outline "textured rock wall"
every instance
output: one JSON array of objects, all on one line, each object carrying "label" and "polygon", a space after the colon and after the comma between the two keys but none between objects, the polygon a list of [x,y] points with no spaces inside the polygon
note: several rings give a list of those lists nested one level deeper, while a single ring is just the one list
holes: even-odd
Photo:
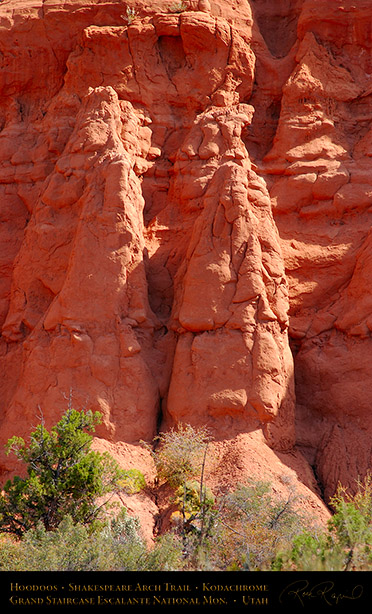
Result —
[{"label": "textured rock wall", "polygon": [[324,488],[326,497],[331,494],[338,480],[350,485],[358,475],[363,476],[371,465],[371,370],[369,364],[371,345],[370,330],[370,274],[371,242],[370,237],[372,194],[371,189],[371,118],[372,104],[371,75],[372,71],[371,4],[363,1],[357,4],[350,2],[316,3],[304,2],[298,23],[298,41],[295,48],[295,66],[283,87],[279,120],[272,148],[264,157],[263,164],[272,181],[270,190],[274,215],[280,234],[290,292],[290,335],[295,356],[297,411],[297,443],[302,445]]},{"label": "textured rock wall", "polygon": [[[0,8],[0,191],[1,219],[0,346],[3,438],[28,432],[40,407],[50,423],[59,416],[71,391],[75,404],[101,410],[105,419],[98,436],[112,443],[135,444],[180,421],[209,426],[218,440],[263,432],[261,448],[270,445],[285,465],[296,467],[296,478],[316,490],[315,478],[328,497],[339,479],[348,484],[367,471],[371,458],[371,370],[369,358],[372,325],[370,221],[371,217],[372,8],[369,1],[328,0],[237,0],[189,2],[186,11],[176,12],[176,4],[163,0],[135,3],[135,17],[129,19],[122,1],[4,0]],[[2,457],[3,470],[11,465]],[[267,470],[273,463],[267,452]]]}]

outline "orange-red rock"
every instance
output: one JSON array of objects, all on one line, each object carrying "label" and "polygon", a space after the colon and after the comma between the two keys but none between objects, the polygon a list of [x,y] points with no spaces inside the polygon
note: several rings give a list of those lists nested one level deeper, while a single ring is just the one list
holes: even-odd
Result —
[{"label": "orange-red rock", "polygon": [[[217,440],[216,449],[239,458],[240,476],[251,470],[278,480],[281,470],[295,478],[320,518],[325,514],[316,480],[328,498],[340,480],[348,486],[370,466],[370,336],[372,328],[371,263],[371,157],[372,65],[370,27],[372,8],[368,0],[289,0],[191,0],[183,12],[164,0],[135,2],[133,17],[121,1],[4,0],[0,7],[0,165],[1,221],[0,344],[3,441],[15,433],[27,435],[41,407],[48,424],[59,418],[71,393],[75,405],[101,410],[104,419],[96,445],[107,445],[127,465],[132,454],[143,464],[137,442],[180,422],[209,426]],[[2,472],[13,469],[11,461],[1,456]]]}]

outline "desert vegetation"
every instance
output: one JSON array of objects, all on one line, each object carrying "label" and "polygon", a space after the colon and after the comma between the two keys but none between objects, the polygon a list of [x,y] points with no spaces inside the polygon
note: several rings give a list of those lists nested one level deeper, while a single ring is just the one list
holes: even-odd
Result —
[{"label": "desert vegetation", "polygon": [[[148,485],[138,469],[123,470],[107,452],[103,454],[91,450],[92,434],[101,417],[99,413],[69,409],[49,432],[42,421],[31,434],[28,443],[16,435],[8,441],[7,450],[26,465],[27,477],[15,477],[4,485],[0,500],[0,570],[38,571],[57,570],[63,571],[238,570],[294,570],[307,571],[372,570],[372,480],[370,476],[358,482],[353,496],[340,485],[330,504],[334,512],[326,529],[313,526],[311,520],[301,512],[301,501],[293,485],[287,484],[287,497],[278,497],[268,481],[251,480],[228,492],[213,492],[205,482],[211,438],[207,430],[184,425],[159,435],[152,446],[147,446],[153,458],[157,472],[156,484]],[[122,491],[133,495],[145,489],[150,495],[161,491],[168,504],[169,527],[156,538],[151,548],[142,537],[139,521],[128,513],[124,507],[118,508],[112,502],[112,494]]]}]

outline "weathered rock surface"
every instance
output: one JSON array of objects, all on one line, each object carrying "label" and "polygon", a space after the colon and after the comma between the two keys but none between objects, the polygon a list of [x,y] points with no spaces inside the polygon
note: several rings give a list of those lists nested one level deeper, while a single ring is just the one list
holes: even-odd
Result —
[{"label": "weathered rock surface", "polygon": [[[238,476],[226,468],[231,483],[250,470],[279,479],[280,471],[294,478],[320,518],[324,516],[319,487],[329,498],[339,480],[350,486],[371,464],[371,369],[369,358],[372,331],[371,252],[372,189],[371,174],[372,63],[370,27],[372,8],[369,1],[313,0],[190,1],[185,11],[165,0],[135,2],[134,16],[121,1],[3,0],[0,9],[0,211],[1,219],[0,346],[2,406],[1,431],[4,443],[12,434],[27,434],[41,408],[48,424],[58,419],[71,393],[75,405],[99,409],[105,419],[97,435],[125,462],[138,457],[138,441],[152,439],[157,431],[181,422],[209,426],[224,454],[239,458]],[[0,456],[3,473],[13,468],[10,460]]]},{"label": "weathered rock surface", "polygon": [[356,6],[353,2],[319,3],[305,2],[299,18],[294,68],[283,86],[280,115],[273,145],[263,159],[263,167],[271,178],[271,195],[274,215],[279,231],[289,286],[290,324],[289,332],[295,354],[297,417],[297,443],[303,445],[328,498],[339,480],[352,487],[357,476],[363,476],[371,465],[371,372],[369,364],[370,340],[370,271],[371,249],[370,228],[372,217],[370,129],[372,108],[371,71],[370,3],[362,1]]}]

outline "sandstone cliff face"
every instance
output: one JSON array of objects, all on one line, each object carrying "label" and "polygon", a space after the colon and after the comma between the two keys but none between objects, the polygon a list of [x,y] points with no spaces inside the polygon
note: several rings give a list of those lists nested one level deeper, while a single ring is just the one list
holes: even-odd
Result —
[{"label": "sandstone cliff face", "polygon": [[[3,272],[0,286],[2,438],[27,433],[41,407],[48,424],[58,419],[71,392],[74,404],[101,410],[105,419],[98,438],[122,459],[138,458],[137,442],[180,422],[208,426],[220,443],[216,445],[234,481],[236,467],[275,478],[290,472],[319,515],[324,513],[316,480],[328,498],[339,480],[349,485],[370,466],[370,407],[372,304],[370,287],[372,191],[370,175],[372,90],[371,9],[369,1],[323,0],[271,0],[190,2],[184,11],[165,0],[136,2],[134,19],[121,1],[4,0],[0,8],[1,81],[0,116],[1,263]],[[3,472],[13,466],[1,457]],[[228,468],[228,458],[234,458],[234,471]]]}]

